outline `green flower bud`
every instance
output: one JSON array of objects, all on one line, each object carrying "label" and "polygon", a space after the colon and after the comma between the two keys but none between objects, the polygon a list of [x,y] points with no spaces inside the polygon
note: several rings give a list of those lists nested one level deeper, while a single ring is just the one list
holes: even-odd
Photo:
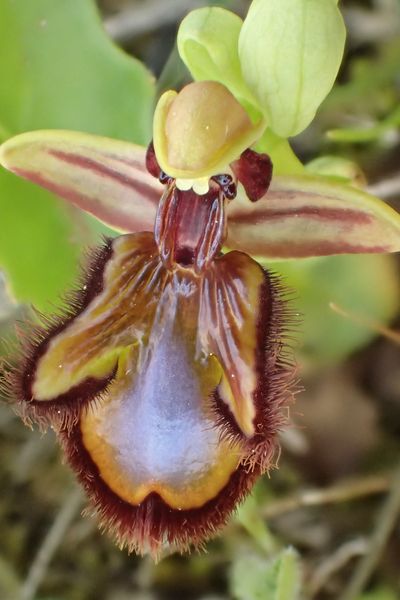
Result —
[{"label": "green flower bud", "polygon": [[275,133],[282,137],[294,136],[304,130],[312,120],[319,106],[330,90],[335,80],[342,57],[345,39],[345,27],[336,0],[253,0],[239,36],[239,53],[244,79],[258,101],[258,106],[266,116],[268,124]]},{"label": "green flower bud", "polygon": [[180,56],[195,80],[200,81],[208,80],[217,81],[223,84],[241,101],[253,103],[252,95],[245,83],[241,71],[241,67],[238,52],[238,43],[240,31],[243,23],[240,17],[229,11],[218,7],[205,7],[191,11],[182,22],[177,35],[177,43]]}]

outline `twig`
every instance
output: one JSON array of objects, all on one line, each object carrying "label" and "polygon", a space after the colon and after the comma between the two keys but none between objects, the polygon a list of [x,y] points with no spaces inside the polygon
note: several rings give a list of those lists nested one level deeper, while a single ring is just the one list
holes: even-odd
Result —
[{"label": "twig", "polygon": [[142,34],[159,29],[164,26],[175,23],[188,12],[193,9],[207,4],[207,0],[168,0],[168,2],[157,0],[151,0],[138,7],[133,8],[129,8],[105,20],[105,28],[108,34],[116,41],[120,43],[126,42]]},{"label": "twig", "polygon": [[323,589],[334,574],[342,569],[348,564],[350,560],[361,555],[365,555],[368,549],[367,541],[363,538],[348,541],[341,546],[331,555],[323,561],[321,563],[314,571],[309,587],[309,594],[310,598],[315,597],[321,589]]},{"label": "twig", "polygon": [[66,497],[50,529],[44,539],[32,563],[25,581],[20,591],[19,600],[33,600],[40,585],[46,573],[47,568],[55,553],[66,531],[73,520],[82,503],[82,493],[80,489],[74,488]]},{"label": "twig", "polygon": [[382,507],[378,515],[375,528],[368,544],[368,552],[360,561],[358,565],[355,569],[348,585],[341,596],[339,600],[353,600],[359,596],[372,575],[378,563],[388,541],[390,535],[394,528],[399,517],[400,509],[400,468],[395,471],[389,494],[384,502]]},{"label": "twig", "polygon": [[400,195],[400,174],[378,182],[368,186],[367,191],[372,194],[384,199]]},{"label": "twig", "polygon": [[362,497],[379,494],[388,490],[390,486],[390,478],[382,475],[378,475],[342,482],[324,489],[312,489],[271,503],[263,509],[263,517],[267,519],[275,518],[281,515],[298,509],[304,507],[317,506],[354,500]]},{"label": "twig", "polygon": [[349,311],[345,310],[340,306],[330,301],[329,305],[330,309],[337,313],[339,315],[345,318],[349,319],[355,323],[360,325],[376,333],[397,344],[400,344],[400,332],[391,329],[375,321],[368,318]]}]

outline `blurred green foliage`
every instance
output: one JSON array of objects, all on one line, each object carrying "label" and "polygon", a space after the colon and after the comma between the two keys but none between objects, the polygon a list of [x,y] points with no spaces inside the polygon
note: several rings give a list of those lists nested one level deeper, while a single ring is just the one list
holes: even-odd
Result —
[{"label": "blurred green foliage", "polygon": [[364,594],[357,599],[359,600],[398,600],[398,597],[396,593],[387,588],[382,587],[368,593]]},{"label": "blurred green foliage", "polygon": [[275,263],[270,266],[283,276],[285,281],[294,291],[294,305],[302,314],[303,323],[299,326],[300,351],[305,361],[311,365],[318,366],[342,360],[352,352],[361,348],[377,334],[372,329],[337,314],[330,307],[330,303],[334,303],[344,310],[372,322],[387,323],[397,315],[399,308],[400,286],[398,281],[396,261],[393,257],[382,255],[352,255],[308,259]]},{"label": "blurred green foliage", "polygon": [[[152,76],[142,64],[119,50],[104,33],[96,7],[93,0],[37,0],[28,3],[24,0],[2,0],[0,26],[0,133],[4,137],[28,130],[52,128],[79,130],[146,144],[150,138],[155,85]],[[77,258],[83,245],[94,243],[94,228],[91,220],[63,204],[49,194],[8,174],[2,169],[0,175],[0,212],[2,219],[0,242],[0,264],[9,277],[13,292],[20,301],[33,302],[38,308],[48,308],[71,283],[76,273]]]},{"label": "blurred green foliage", "polygon": [[235,600],[298,600],[300,596],[300,567],[297,553],[290,548],[285,550],[273,560],[269,561],[258,556],[245,555],[239,558],[233,565],[231,577],[231,589]]},{"label": "blurred green foliage", "polygon": [[397,87],[400,59],[400,50],[399,37],[397,36],[392,39],[385,39],[374,51],[367,54],[356,55],[350,64],[345,81],[336,85],[324,103],[325,118],[335,116],[336,123],[340,120],[348,120],[352,118],[356,121],[360,121],[367,117],[372,120],[379,121],[386,118],[399,105],[399,96]]}]

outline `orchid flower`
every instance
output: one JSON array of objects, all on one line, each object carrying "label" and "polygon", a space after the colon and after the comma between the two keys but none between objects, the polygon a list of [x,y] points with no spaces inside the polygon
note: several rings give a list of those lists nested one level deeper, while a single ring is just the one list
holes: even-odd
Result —
[{"label": "orchid flower", "polygon": [[263,268],[251,255],[267,260],[359,252],[391,252],[400,250],[400,216],[377,199],[349,185],[307,175],[273,176],[270,156],[253,150],[274,120],[254,104],[247,110],[227,86],[213,79],[191,83],[179,92],[167,91],[158,102],[154,117],[153,141],[147,149],[130,143],[70,131],[38,131],[15,136],[0,147],[0,162],[5,168],[51,191],[123,233],[94,251],[80,283],[62,316],[45,320],[24,338],[17,364],[5,377],[8,390],[25,422],[54,427],[68,460],[100,518],[101,525],[129,550],[158,556],[165,545],[185,552],[192,545],[199,547],[226,523],[235,506],[248,494],[257,478],[275,465],[278,450],[277,437],[295,389],[295,369],[286,335],[295,318],[278,276]]}]

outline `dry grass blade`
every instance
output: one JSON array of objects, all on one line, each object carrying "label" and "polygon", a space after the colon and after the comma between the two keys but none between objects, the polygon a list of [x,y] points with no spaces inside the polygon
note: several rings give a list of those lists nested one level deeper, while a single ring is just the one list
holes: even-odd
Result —
[{"label": "dry grass blade", "polygon": [[287,513],[304,507],[317,506],[355,500],[363,497],[382,493],[388,490],[390,486],[390,478],[383,475],[376,475],[337,483],[330,487],[323,489],[316,489],[306,490],[295,495],[280,499],[275,502],[271,503],[263,509],[263,517],[267,519],[275,518]]},{"label": "dry grass blade", "polygon": [[352,321],[372,331],[385,337],[391,341],[395,343],[400,345],[400,332],[395,331],[381,324],[366,317],[361,316],[352,312],[345,310],[335,303],[331,302],[329,305],[331,309],[339,315]]},{"label": "dry grass blade", "polygon": [[47,569],[56,551],[64,536],[66,531],[76,515],[82,504],[82,493],[80,489],[74,488],[66,497],[50,529],[44,539],[36,555],[30,568],[26,579],[20,591],[19,600],[33,600],[40,585],[46,574]]},{"label": "dry grass blade", "polygon": [[339,600],[355,600],[362,591],[372,575],[379,561],[388,541],[389,537],[395,526],[400,514],[400,468],[395,473],[389,495],[385,501],[377,518],[375,529],[368,544],[368,550],[355,569],[353,575]]},{"label": "dry grass blade", "polygon": [[309,593],[311,598],[313,598],[322,590],[333,575],[347,565],[350,560],[361,555],[365,555],[368,549],[368,545],[366,539],[356,539],[348,542],[339,547],[333,554],[321,562],[313,574],[309,587]]}]

